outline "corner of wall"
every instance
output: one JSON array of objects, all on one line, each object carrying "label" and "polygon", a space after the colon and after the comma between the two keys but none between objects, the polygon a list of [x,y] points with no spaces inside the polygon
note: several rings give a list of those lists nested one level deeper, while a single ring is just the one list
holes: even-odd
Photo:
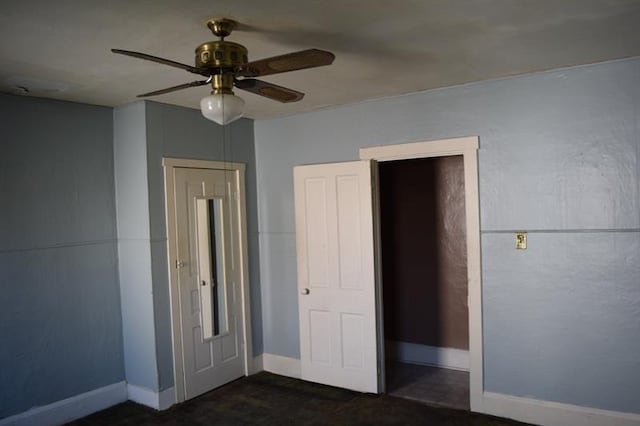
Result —
[{"label": "corner of wall", "polygon": [[155,340],[152,279],[151,253],[149,223],[149,197],[147,171],[147,150],[146,105],[143,100],[114,109],[114,172],[116,200],[118,263],[122,317],[125,371],[127,381],[132,384],[155,390],[159,389]]}]

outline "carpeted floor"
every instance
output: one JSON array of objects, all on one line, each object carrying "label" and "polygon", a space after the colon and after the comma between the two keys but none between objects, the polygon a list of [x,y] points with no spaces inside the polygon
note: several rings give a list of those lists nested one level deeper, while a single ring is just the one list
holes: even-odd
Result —
[{"label": "carpeted floor", "polygon": [[75,426],[98,425],[129,425],[133,426],[154,425],[279,425],[454,425],[459,426],[476,425],[515,426],[523,423],[457,410],[434,407],[396,397],[385,395],[363,394],[263,372],[253,376],[246,377],[165,411],[159,412],[131,402],[124,403],[68,424]]}]

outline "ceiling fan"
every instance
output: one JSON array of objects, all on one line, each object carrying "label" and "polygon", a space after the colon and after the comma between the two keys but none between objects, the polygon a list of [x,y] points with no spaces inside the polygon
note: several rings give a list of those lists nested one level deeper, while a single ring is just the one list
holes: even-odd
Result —
[{"label": "ceiling fan", "polygon": [[210,96],[201,99],[201,109],[204,116],[222,125],[229,123],[241,117],[243,112],[244,101],[233,94],[233,87],[284,103],[300,101],[304,97],[304,93],[253,78],[280,73],[328,65],[334,61],[335,57],[331,52],[315,49],[310,49],[249,62],[247,48],[237,43],[224,40],[237,27],[237,21],[225,18],[213,18],[206,23],[208,27],[219,40],[203,43],[195,49],[195,66],[185,64],[139,52],[116,49],[110,49],[114,53],[121,54],[155,62],[182,69],[206,77],[206,80],[199,80],[138,95],[138,97],[148,97],[193,87],[211,84],[213,89]]}]

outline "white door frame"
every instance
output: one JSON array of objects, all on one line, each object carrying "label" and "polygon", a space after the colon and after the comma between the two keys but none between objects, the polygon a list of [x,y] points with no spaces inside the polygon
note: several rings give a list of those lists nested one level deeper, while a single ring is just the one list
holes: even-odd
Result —
[{"label": "white door frame", "polygon": [[180,305],[177,268],[177,238],[174,181],[174,168],[189,168],[223,170],[235,174],[237,181],[236,191],[238,195],[234,201],[234,207],[238,209],[239,225],[240,258],[241,302],[242,310],[240,314],[244,334],[243,351],[245,376],[254,373],[251,326],[248,263],[245,188],[245,164],[239,163],[173,158],[163,158],[165,193],[165,211],[166,215],[168,262],[173,350],[173,360],[175,395],[177,403],[185,401],[184,372],[181,325],[180,316]]},{"label": "white door frame", "polygon": [[[409,159],[462,155],[464,164],[467,255],[468,289],[469,350],[470,360],[469,370],[470,378],[470,411],[482,411],[483,391],[482,301],[480,230],[479,205],[479,189],[477,154],[479,144],[477,136],[465,137],[432,141],[360,148],[359,154],[361,160],[374,160],[379,162]],[[384,347],[384,342],[378,342],[380,346]],[[382,312],[378,311],[379,317]]]}]

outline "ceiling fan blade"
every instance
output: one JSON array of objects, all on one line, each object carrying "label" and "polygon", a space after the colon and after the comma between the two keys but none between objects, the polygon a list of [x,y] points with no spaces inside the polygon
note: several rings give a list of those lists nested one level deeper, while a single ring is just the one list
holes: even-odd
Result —
[{"label": "ceiling fan blade", "polygon": [[295,102],[299,101],[304,97],[304,93],[263,81],[255,79],[243,79],[235,81],[235,86],[240,89],[274,100],[284,103]]},{"label": "ceiling fan blade", "polygon": [[204,85],[208,84],[211,80],[203,80],[201,81],[195,81],[163,89],[138,95],[136,97],[146,97],[158,95],[184,89],[191,87],[195,87]]},{"label": "ceiling fan blade", "polygon": [[322,66],[329,65],[334,61],[335,55],[330,52],[317,49],[306,50],[268,58],[248,63],[240,74],[249,77],[255,77],[268,75]]},{"label": "ceiling fan blade", "polygon": [[208,77],[210,74],[207,70],[170,60],[154,56],[139,52],[123,50],[119,49],[111,49],[112,52],[115,53],[151,61],[162,64],[182,69],[193,73],[202,75]]}]

